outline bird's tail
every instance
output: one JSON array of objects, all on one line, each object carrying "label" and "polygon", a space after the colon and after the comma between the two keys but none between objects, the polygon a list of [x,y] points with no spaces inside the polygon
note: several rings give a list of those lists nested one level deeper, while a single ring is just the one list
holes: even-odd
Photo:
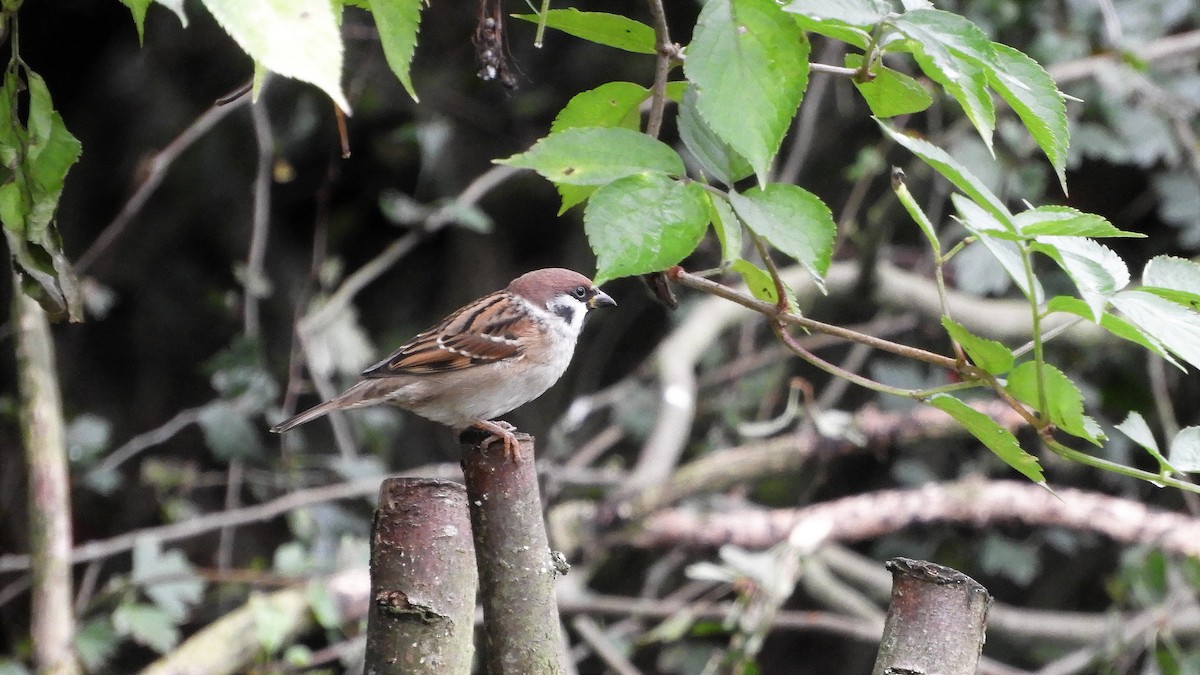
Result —
[{"label": "bird's tail", "polygon": [[338,398],[319,404],[300,413],[274,426],[269,430],[273,433],[283,433],[295,427],[323,416],[335,410],[346,407],[344,403],[339,396]]},{"label": "bird's tail", "polygon": [[[302,412],[278,424],[269,430],[274,433],[281,433],[325,415],[333,411],[365,407],[383,403],[387,400],[381,393],[379,380],[367,379],[361,381],[333,399],[317,405]],[[386,382],[382,388],[387,389]]]}]

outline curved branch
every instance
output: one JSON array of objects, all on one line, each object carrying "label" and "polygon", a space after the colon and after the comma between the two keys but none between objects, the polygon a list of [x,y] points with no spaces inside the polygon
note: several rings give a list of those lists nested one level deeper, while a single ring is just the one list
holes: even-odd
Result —
[{"label": "curved branch", "polygon": [[628,538],[638,546],[687,546],[708,547],[730,544],[761,549],[785,540],[795,528],[803,526],[806,532],[819,533],[822,541],[854,542],[875,538],[913,526],[934,523],[954,523],[980,527],[999,522],[1016,522],[1035,527],[1062,527],[1098,533],[1124,543],[1154,545],[1168,552],[1194,556],[1200,555],[1200,519],[1150,508],[1138,502],[1071,488],[1058,488],[1054,493],[1033,484],[1013,481],[985,481],[975,478],[905,490],[886,490],[852,496],[798,509],[747,509],[710,514],[674,510],[661,512],[645,520],[641,529]]}]

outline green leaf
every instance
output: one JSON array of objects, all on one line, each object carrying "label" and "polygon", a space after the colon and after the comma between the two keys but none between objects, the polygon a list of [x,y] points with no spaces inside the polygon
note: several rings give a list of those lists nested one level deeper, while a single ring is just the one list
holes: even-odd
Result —
[{"label": "green leaf", "polygon": [[1200,369],[1200,313],[1150,293],[1136,290],[1118,292],[1111,300],[1112,304],[1125,315],[1129,322],[1163,345],[1170,351],[1195,367]]},{"label": "green leaf", "polygon": [[1014,357],[1013,352],[1000,342],[976,336],[971,333],[964,327],[948,317],[943,317],[941,323],[953,340],[960,344],[975,365],[994,375],[999,375],[1008,371],[1013,367]]},{"label": "green leaf", "polygon": [[784,11],[805,16],[817,21],[831,20],[854,26],[872,26],[884,20],[892,11],[892,5],[886,0],[793,0],[783,7]]},{"label": "green leaf", "polygon": [[137,540],[133,552],[133,568],[131,580],[140,586],[155,605],[170,617],[174,623],[181,623],[187,618],[189,610],[203,599],[205,581],[196,574],[194,568],[181,551],[173,550],[163,552],[159,541],[146,538]]},{"label": "green leaf", "polygon": [[1200,472],[1200,426],[1191,426],[1181,430],[1170,443],[1169,454],[1170,464],[1178,471],[1190,473]]},{"label": "green leaf", "polygon": [[761,185],[766,183],[769,167],[800,103],[807,84],[809,43],[801,28],[779,9],[773,0],[709,0],[701,11],[684,66],[685,74],[697,89],[696,108],[713,132],[749,161]]},{"label": "green leaf", "polygon": [[561,204],[557,215],[561,216],[565,212],[572,207],[585,201],[594,193],[598,186],[592,185],[574,185],[563,183],[557,183],[555,187],[561,198]]},{"label": "green leaf", "polygon": [[823,288],[823,280],[830,264],[836,228],[829,209],[818,197],[797,186],[785,184],[771,184],[764,188],[753,188],[743,193],[730,192],[729,199],[736,213],[750,230],[761,236],[782,252],[794,258],[808,270],[818,285]]},{"label": "green leaf", "polygon": [[113,612],[112,617],[113,627],[119,635],[131,637],[134,641],[162,654],[170,650],[180,641],[180,631],[167,613],[152,605],[134,603],[119,605]]},{"label": "green leaf", "polygon": [[374,18],[387,63],[414,101],[418,100],[411,78],[411,65],[416,46],[421,15],[422,0],[369,0],[370,9]]},{"label": "green leaf", "polygon": [[260,0],[253,2],[242,0],[202,0],[205,6],[223,28],[249,56],[269,70],[284,76],[310,83],[321,89],[344,111],[350,113],[350,108],[340,86],[343,58],[343,48],[338,20],[330,0]]},{"label": "green leaf", "polygon": [[[101,672],[115,654],[119,646],[119,641],[111,622],[107,616],[101,616],[85,622],[79,629],[75,636],[74,645],[79,659],[87,672]],[[8,672],[0,665],[0,675]]]},{"label": "green leaf", "polygon": [[1110,297],[1129,284],[1129,274],[1123,260],[1112,250],[1090,239],[1079,237],[1041,236],[1032,244],[1032,248],[1049,256],[1065,271],[1075,284],[1081,296],[1092,310],[1094,320],[1098,321],[1104,310]]},{"label": "green leaf", "polygon": [[578,127],[620,127],[638,131],[640,126],[639,106],[652,94],[649,90],[634,83],[617,81],[607,83],[593,89],[576,94],[558,114],[551,125],[551,134]]},{"label": "green leaf", "polygon": [[929,404],[947,413],[966,428],[971,434],[1009,465],[1036,483],[1045,484],[1045,480],[1037,458],[1023,450],[1012,433],[1005,429],[985,414],[974,409],[958,399],[946,394],[937,394],[929,399]]},{"label": "green leaf", "polygon": [[1036,237],[1045,235],[1058,236],[1076,236],[1096,238],[1109,237],[1124,237],[1145,238],[1144,234],[1120,230],[1103,217],[1095,214],[1083,212],[1067,206],[1051,205],[1044,205],[1017,213],[1013,219],[1019,232],[1026,237]]},{"label": "green leaf", "polygon": [[688,87],[679,106],[678,123],[680,136],[687,148],[700,165],[701,171],[729,186],[755,172],[747,160],[715,134],[696,109],[697,96],[695,87]]},{"label": "green leaf", "polygon": [[[1159,341],[1127,321],[1113,314],[1105,312],[1098,322],[1100,326],[1117,337],[1136,343],[1155,353],[1177,367],[1180,366]],[[1047,313],[1062,312],[1073,314],[1089,321],[1096,322],[1090,307],[1082,299],[1066,296],[1056,296],[1047,301]]]},{"label": "green leaf", "polygon": [[[1041,372],[1046,392],[1047,410],[1040,411],[1059,428],[1068,433],[1099,445],[1104,436],[1095,422],[1084,415],[1082,393],[1066,375],[1051,365],[1043,364]],[[1005,389],[1020,401],[1036,409],[1040,406],[1037,384],[1038,363],[1029,360],[1010,371]]]},{"label": "green leaf", "polygon": [[709,219],[713,226],[721,245],[723,262],[732,262],[740,259],[742,246],[742,223],[736,216],[727,201],[711,194],[706,191],[705,195],[708,202],[709,212]]},{"label": "green leaf", "polygon": [[958,194],[952,194],[951,199],[959,215],[958,221],[978,239],[978,243],[986,248],[991,255],[997,260],[1005,271],[1022,292],[1035,303],[1041,303],[1044,296],[1044,291],[1038,279],[1034,277],[1031,284],[1025,268],[1020,248],[1014,242],[1007,239],[1008,231],[1003,224],[995,219],[992,214],[976,203]]},{"label": "green leaf", "polygon": [[1144,286],[1141,290],[1151,293],[1196,310],[1200,310],[1200,265],[1190,260],[1167,255],[1160,255],[1152,259],[1144,268],[1142,282]]},{"label": "green leaf", "polygon": [[887,124],[877,119],[876,121],[887,136],[919,157],[966,195],[985,209],[1009,231],[1016,231],[1012,215],[996,195],[989,190],[984,183],[940,148],[928,142],[894,130]]},{"label": "green leaf", "polygon": [[[635,53],[656,54],[656,40],[653,28],[637,21],[620,15],[597,12],[583,12],[573,8],[547,11],[545,17],[545,25],[585,40]],[[537,23],[543,18],[538,14],[515,14],[514,18]]]},{"label": "green leaf", "polygon": [[530,168],[553,182],[577,185],[603,185],[622,177],[645,172],[656,172],[674,175],[683,175],[685,170],[682,160],[670,146],[637,131],[620,128],[581,127],[554,133],[540,140],[529,151],[495,162],[522,168]]},{"label": "green leaf", "polygon": [[768,272],[743,259],[737,259],[731,265],[731,269],[740,275],[752,295],[757,299],[774,304],[778,302],[778,293],[776,285]]},{"label": "green leaf", "polygon": [[1123,433],[1136,443],[1145,449],[1158,462],[1161,474],[1168,475],[1177,471],[1161,453],[1158,445],[1148,425],[1139,413],[1131,411],[1123,422],[1114,427]]},{"label": "green leaf", "polygon": [[[794,18],[797,24],[802,30],[824,36],[853,45],[865,51],[869,46],[871,41],[871,34],[864,29],[835,20],[816,20],[809,17],[797,14]],[[789,6],[782,7],[785,12],[789,11]]]},{"label": "green leaf", "polygon": [[[932,103],[932,97],[926,89],[912,77],[889,68],[881,64],[877,64],[871,70],[872,79],[859,82],[859,78],[852,78],[853,83],[868,105],[873,115],[878,118],[885,118],[914,113],[927,109]],[[858,69],[862,64],[862,54],[846,54],[845,59],[846,67]]]},{"label": "green leaf", "polygon": [[923,72],[946,89],[959,103],[991,152],[995,122],[995,113],[988,87],[988,72],[996,67],[992,42],[980,28],[965,18],[949,12],[930,9],[908,11],[892,21],[893,27],[909,39],[903,46],[911,50]]},{"label": "green leaf", "polygon": [[709,212],[704,189],[695,182],[680,182],[660,174],[640,174],[621,178],[600,188],[590,198],[584,212],[584,227],[589,241],[598,258],[596,284],[615,278],[659,271],[678,263],[693,251],[704,235],[709,221]]},{"label": "green leaf", "polygon": [[[0,161],[8,173],[0,189],[0,216],[14,270],[20,279],[22,291],[37,301],[54,321],[67,316],[72,321],[83,320],[83,304],[78,280],[63,250],[61,239],[53,220],[67,173],[80,155],[81,145],[66,128],[60,116],[54,109],[48,88],[38,74],[22,66],[7,68],[0,91],[0,106],[11,112],[26,107],[26,127],[17,114],[6,114],[0,120]],[[28,91],[27,104],[22,99],[21,91]]]},{"label": "green leaf", "polygon": [[1013,109],[1049,160],[1057,175],[1064,193],[1067,193],[1065,170],[1068,157],[1069,132],[1064,96],[1045,69],[1033,59],[1020,51],[1006,45],[993,42],[992,46],[995,68],[986,69],[991,85]]},{"label": "green leaf", "polygon": [[206,405],[199,414],[198,422],[208,445],[215,457],[225,460],[244,458],[261,457],[264,453],[261,437],[256,427],[233,405],[225,401],[218,400]]}]

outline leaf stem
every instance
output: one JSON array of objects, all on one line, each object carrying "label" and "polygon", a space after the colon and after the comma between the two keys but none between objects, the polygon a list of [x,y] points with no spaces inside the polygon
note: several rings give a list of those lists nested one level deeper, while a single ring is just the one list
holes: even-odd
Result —
[{"label": "leaf stem", "polygon": [[1194,493],[1200,493],[1200,484],[1178,479],[1170,476],[1138,469],[1094,456],[1069,447],[1050,437],[1043,435],[1043,441],[1046,447],[1059,456],[1078,463],[1130,477],[1136,478],[1160,485],[1172,487]]},{"label": "leaf stem", "polygon": [[1019,247],[1028,287],[1028,298],[1031,306],[1032,322],[1031,330],[1032,334],[1032,346],[1036,368],[1036,378],[1038,398],[1038,411],[1040,416],[1047,416],[1048,404],[1044,372],[1044,355],[1043,342],[1040,328],[1041,316],[1038,306],[1038,301],[1036,289],[1036,278],[1033,271],[1031,250],[1027,243],[1022,242]]}]

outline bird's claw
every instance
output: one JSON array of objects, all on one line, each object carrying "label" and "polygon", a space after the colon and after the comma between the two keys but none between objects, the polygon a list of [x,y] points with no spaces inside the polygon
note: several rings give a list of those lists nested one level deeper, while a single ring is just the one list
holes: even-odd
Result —
[{"label": "bird's claw", "polygon": [[480,443],[481,447],[489,447],[493,442],[500,441],[503,445],[502,451],[506,460],[513,463],[519,463],[519,440],[515,434],[516,428],[512,425],[502,420],[476,422],[474,427],[490,434]]}]

